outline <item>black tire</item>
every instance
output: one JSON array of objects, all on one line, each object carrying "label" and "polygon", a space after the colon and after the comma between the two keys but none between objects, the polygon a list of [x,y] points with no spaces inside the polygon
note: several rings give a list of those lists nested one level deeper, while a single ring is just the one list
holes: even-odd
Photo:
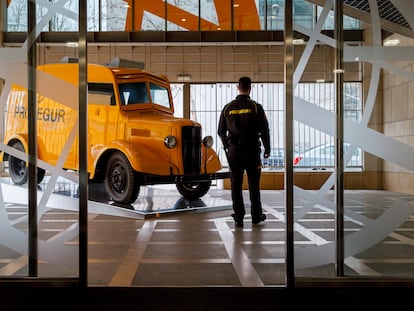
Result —
[{"label": "black tire", "polygon": [[[13,183],[18,185],[22,185],[26,183],[28,178],[28,167],[26,166],[26,162],[22,160],[11,155],[9,155],[8,163],[9,167],[9,172],[11,179]],[[11,147],[20,151],[25,151],[23,146],[22,143],[17,141],[12,144]]]},{"label": "black tire", "polygon": [[176,187],[179,193],[185,198],[192,201],[198,199],[206,194],[209,190],[211,186],[211,181],[206,181],[208,182],[192,182],[176,183]]},{"label": "black tire", "polygon": [[[28,177],[28,168],[26,165],[26,161],[16,158],[9,154],[9,173],[13,183],[18,185],[22,185],[27,183]],[[37,176],[37,183],[40,183],[43,179],[45,175],[45,170],[38,167]],[[25,152],[24,147],[21,142],[17,141],[11,145],[12,148]]]},{"label": "black tire", "polygon": [[105,174],[105,186],[106,190],[113,201],[125,204],[130,204],[136,201],[139,193],[140,187],[136,177],[136,174],[132,167],[130,163],[124,154],[120,152],[116,152],[110,156],[107,164]]},{"label": "black tire", "polygon": [[46,171],[44,169],[40,168],[38,168],[37,173],[37,183],[40,184],[43,180],[45,176]]}]

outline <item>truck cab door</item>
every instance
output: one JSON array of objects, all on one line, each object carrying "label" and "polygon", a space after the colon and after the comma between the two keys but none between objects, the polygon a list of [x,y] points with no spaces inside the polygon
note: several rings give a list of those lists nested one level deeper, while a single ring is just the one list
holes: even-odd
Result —
[{"label": "truck cab door", "polygon": [[112,83],[88,83],[88,137],[89,153],[88,158],[89,166],[93,166],[96,159],[104,148],[112,141],[116,139],[117,131],[117,124],[119,112],[119,107],[116,103]]}]

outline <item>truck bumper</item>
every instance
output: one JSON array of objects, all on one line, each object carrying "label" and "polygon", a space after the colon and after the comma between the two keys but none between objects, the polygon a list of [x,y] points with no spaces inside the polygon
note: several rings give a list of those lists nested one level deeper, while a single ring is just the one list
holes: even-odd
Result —
[{"label": "truck bumper", "polygon": [[145,175],[142,182],[147,185],[158,184],[165,184],[176,183],[181,182],[179,183],[192,182],[205,182],[219,179],[223,179],[230,178],[230,171],[223,171],[207,174],[193,175],[189,176],[185,175],[170,175],[166,176],[152,175]]}]

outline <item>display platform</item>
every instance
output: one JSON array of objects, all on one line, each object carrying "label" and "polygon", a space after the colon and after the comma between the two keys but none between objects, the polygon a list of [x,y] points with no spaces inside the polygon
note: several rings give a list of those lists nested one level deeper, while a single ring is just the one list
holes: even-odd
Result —
[{"label": "display platform", "polygon": [[[127,205],[111,201],[109,195],[106,193],[104,183],[96,183],[90,182],[88,185],[88,196],[89,200],[88,211],[97,211],[107,214],[121,214],[124,216],[143,218],[152,217],[159,217],[164,214],[168,213],[187,212],[200,212],[215,211],[225,209],[231,209],[231,199],[229,195],[229,191],[221,190],[214,184],[209,192],[201,198],[193,201],[188,200],[182,197],[177,190],[174,184],[163,185],[141,186],[137,200],[132,204]],[[47,196],[49,192],[51,197],[47,200],[49,208],[55,207],[73,210],[74,204],[67,202],[79,198],[79,185],[69,180],[59,177],[55,181],[47,175],[42,182],[38,186],[38,197]],[[12,203],[23,204],[27,203],[27,185],[13,185],[8,177],[2,177],[0,181],[3,185],[5,195],[7,203]],[[112,208],[112,212],[107,210]]]},{"label": "display platform", "polygon": [[104,183],[93,183],[89,185],[89,196],[90,200],[103,203],[114,206],[128,209],[149,217],[153,216],[158,217],[162,214],[175,212],[198,211],[206,211],[226,209],[231,209],[231,200],[228,191],[214,191],[217,189],[214,186],[206,195],[199,199],[192,201],[186,199],[179,194],[174,185],[163,185],[141,186],[140,192],[138,198],[133,204],[127,205],[111,201],[105,190]]}]

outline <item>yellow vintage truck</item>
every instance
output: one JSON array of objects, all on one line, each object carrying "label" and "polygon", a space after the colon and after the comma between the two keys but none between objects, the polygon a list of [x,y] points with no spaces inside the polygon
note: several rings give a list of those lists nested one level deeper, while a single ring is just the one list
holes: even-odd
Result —
[{"label": "yellow vintage truck", "polygon": [[[213,141],[211,136],[202,137],[202,126],[197,122],[184,118],[174,117],[174,109],[169,80],[164,76],[145,71],[140,65],[136,66],[134,62],[128,60],[126,66],[122,66],[122,60],[116,59],[108,64],[88,64],[88,133],[87,137],[88,153],[88,176],[91,181],[105,182],[105,188],[111,199],[116,202],[131,204],[137,199],[141,185],[166,184],[175,184],[180,194],[190,200],[198,199],[208,192],[214,179],[229,178],[229,172],[223,172],[219,158],[212,147]],[[64,150],[64,146],[78,119],[77,109],[47,97],[37,92],[37,141],[38,159],[53,165],[57,164]],[[4,140],[6,145],[27,153],[28,149],[28,115],[27,110],[28,98],[27,89],[13,84],[7,100]],[[64,58],[65,62],[42,65],[37,67],[38,71],[52,76],[78,87],[79,63]],[[28,178],[28,167],[25,161],[4,152],[3,160],[8,162],[8,169],[13,184],[25,184]],[[62,166],[66,170],[79,170],[77,134]],[[38,183],[45,177],[45,170],[38,167]],[[60,90],[64,96],[65,90]]]}]

